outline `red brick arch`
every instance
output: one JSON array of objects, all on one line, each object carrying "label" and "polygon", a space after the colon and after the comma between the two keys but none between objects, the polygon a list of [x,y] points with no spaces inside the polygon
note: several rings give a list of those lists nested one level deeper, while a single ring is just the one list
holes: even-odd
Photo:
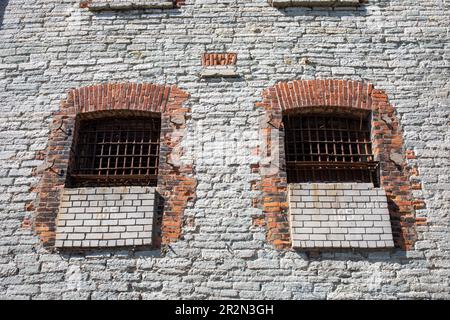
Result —
[{"label": "red brick arch", "polygon": [[[341,113],[346,112],[366,112],[372,114],[372,140],[374,156],[380,163],[380,181],[388,196],[394,239],[396,246],[405,249],[411,249],[416,237],[415,224],[424,222],[415,219],[414,209],[423,206],[423,201],[413,201],[408,169],[406,165],[402,134],[394,107],[389,103],[387,95],[381,90],[376,90],[372,84],[359,81],[327,79],[323,80],[297,80],[279,83],[263,91],[263,101],[256,105],[265,109],[265,117],[261,129],[265,145],[262,158],[266,158],[260,166],[262,198],[256,203],[262,208],[267,226],[267,239],[278,248],[289,248],[291,243],[288,218],[287,187],[287,181],[285,169],[283,124],[282,119],[283,113],[292,112],[328,111]],[[276,164],[270,160],[272,147],[274,143],[278,143],[279,151],[279,158]]]},{"label": "red brick arch", "polygon": [[192,175],[192,166],[173,164],[172,157],[178,157],[182,151],[179,146],[180,141],[186,127],[186,113],[190,111],[182,105],[188,98],[188,94],[176,87],[156,84],[118,83],[110,83],[89,86],[70,90],[66,100],[62,101],[60,109],[53,117],[52,126],[47,146],[45,166],[42,170],[42,176],[37,191],[36,212],[33,223],[34,229],[39,236],[44,245],[53,246],[55,238],[55,222],[59,205],[61,192],[64,188],[77,116],[85,118],[124,115],[154,112],[162,117],[160,159],[157,190],[164,199],[164,212],[162,222],[162,239],[156,239],[156,242],[168,243],[174,241],[180,237],[184,210],[190,200],[194,199],[196,182]]}]

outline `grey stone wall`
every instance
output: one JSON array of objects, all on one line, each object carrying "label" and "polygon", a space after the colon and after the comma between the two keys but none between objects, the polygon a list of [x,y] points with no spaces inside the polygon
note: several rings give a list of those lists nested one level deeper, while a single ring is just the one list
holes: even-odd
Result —
[{"label": "grey stone wall", "polygon": [[89,10],[95,11],[110,10],[122,10],[145,9],[164,9],[171,8],[175,7],[175,2],[170,0],[131,0],[94,0],[88,5]]},{"label": "grey stone wall", "polygon": [[331,248],[390,248],[394,246],[386,193],[382,188],[376,188],[370,183],[304,183],[300,184],[289,184],[289,213],[293,247],[304,249]]},{"label": "grey stone wall", "polygon": [[[449,298],[449,191],[448,160],[449,145],[448,117],[449,105],[448,25],[449,3],[441,0],[374,0],[356,8],[273,8],[264,0],[189,0],[181,9],[92,13],[79,7],[79,0],[10,0],[0,15],[0,177],[0,299],[148,299],[187,298],[370,299]],[[281,80],[324,78],[363,79],[386,91],[398,113],[408,148],[414,149],[417,159],[408,163],[418,167],[423,188],[414,192],[425,199],[426,209],[417,211],[418,217],[427,217],[428,225],[418,226],[418,238],[414,250],[369,252],[363,250],[332,252],[326,251],[316,256],[294,251],[277,251],[265,242],[265,229],[252,226],[252,216],[262,213],[251,205],[258,192],[251,189],[251,182],[260,178],[249,166],[260,161],[254,151],[259,145],[258,129],[262,111],[255,107],[263,89]],[[42,170],[43,161],[35,153],[45,149],[52,112],[57,111],[67,89],[107,81],[126,81],[176,84],[191,95],[188,103],[192,110],[188,131],[181,145],[186,151],[180,161],[194,165],[198,182],[197,199],[185,212],[184,238],[163,251],[93,250],[81,253],[54,253],[43,249],[31,229],[23,227],[23,221],[33,214],[24,207],[36,197],[29,189],[38,179],[32,172]],[[199,80],[201,54],[206,51],[237,52],[237,78]]]},{"label": "grey stone wall", "polygon": [[138,187],[115,187],[67,188],[63,190],[57,219],[56,242],[56,247],[64,248],[71,247],[106,247],[151,245],[153,232],[155,204],[155,187]]}]

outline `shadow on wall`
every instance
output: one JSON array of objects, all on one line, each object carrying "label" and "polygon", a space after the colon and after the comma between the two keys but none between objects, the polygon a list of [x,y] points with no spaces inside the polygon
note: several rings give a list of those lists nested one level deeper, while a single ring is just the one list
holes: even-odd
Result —
[{"label": "shadow on wall", "polygon": [[153,224],[153,232],[152,247],[158,249],[161,247],[162,241],[162,222],[164,210],[165,202],[164,197],[158,192],[156,192],[156,206]]},{"label": "shadow on wall", "polygon": [[3,19],[6,8],[8,4],[9,0],[0,0],[0,29],[2,28],[3,24]]},{"label": "shadow on wall", "polygon": [[[154,14],[155,18],[159,18],[161,14],[166,14],[170,16],[170,17],[174,17],[182,15],[182,13],[178,7],[167,9],[146,9],[126,10],[128,9],[123,10],[105,9],[106,10],[89,11],[97,18],[102,19],[111,19],[112,17],[129,18],[142,18],[142,13],[145,12],[146,18],[151,18]],[[84,10],[89,10],[87,9],[81,9]]]}]

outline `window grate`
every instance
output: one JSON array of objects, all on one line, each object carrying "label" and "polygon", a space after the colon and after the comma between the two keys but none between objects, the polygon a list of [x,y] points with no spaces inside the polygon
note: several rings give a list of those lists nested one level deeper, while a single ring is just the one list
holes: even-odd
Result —
[{"label": "window grate", "polygon": [[70,176],[72,183],[77,186],[108,185],[156,185],[158,168],[161,122],[160,118],[129,118],[125,119],[115,118],[106,118],[81,121],[79,126],[74,155],[74,160]]},{"label": "window grate", "polygon": [[284,115],[283,120],[285,128],[285,143],[288,183],[305,182],[372,182],[377,184],[377,164],[373,158],[370,135],[370,123],[366,117],[354,118],[324,115]]}]

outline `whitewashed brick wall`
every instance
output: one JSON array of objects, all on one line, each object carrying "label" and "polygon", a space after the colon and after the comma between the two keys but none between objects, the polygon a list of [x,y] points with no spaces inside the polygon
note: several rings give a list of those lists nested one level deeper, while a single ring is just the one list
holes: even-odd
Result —
[{"label": "whitewashed brick wall", "polygon": [[302,184],[289,184],[289,208],[293,247],[304,249],[335,248],[390,248],[394,246],[387,200],[385,191],[368,183],[302,183]]}]

